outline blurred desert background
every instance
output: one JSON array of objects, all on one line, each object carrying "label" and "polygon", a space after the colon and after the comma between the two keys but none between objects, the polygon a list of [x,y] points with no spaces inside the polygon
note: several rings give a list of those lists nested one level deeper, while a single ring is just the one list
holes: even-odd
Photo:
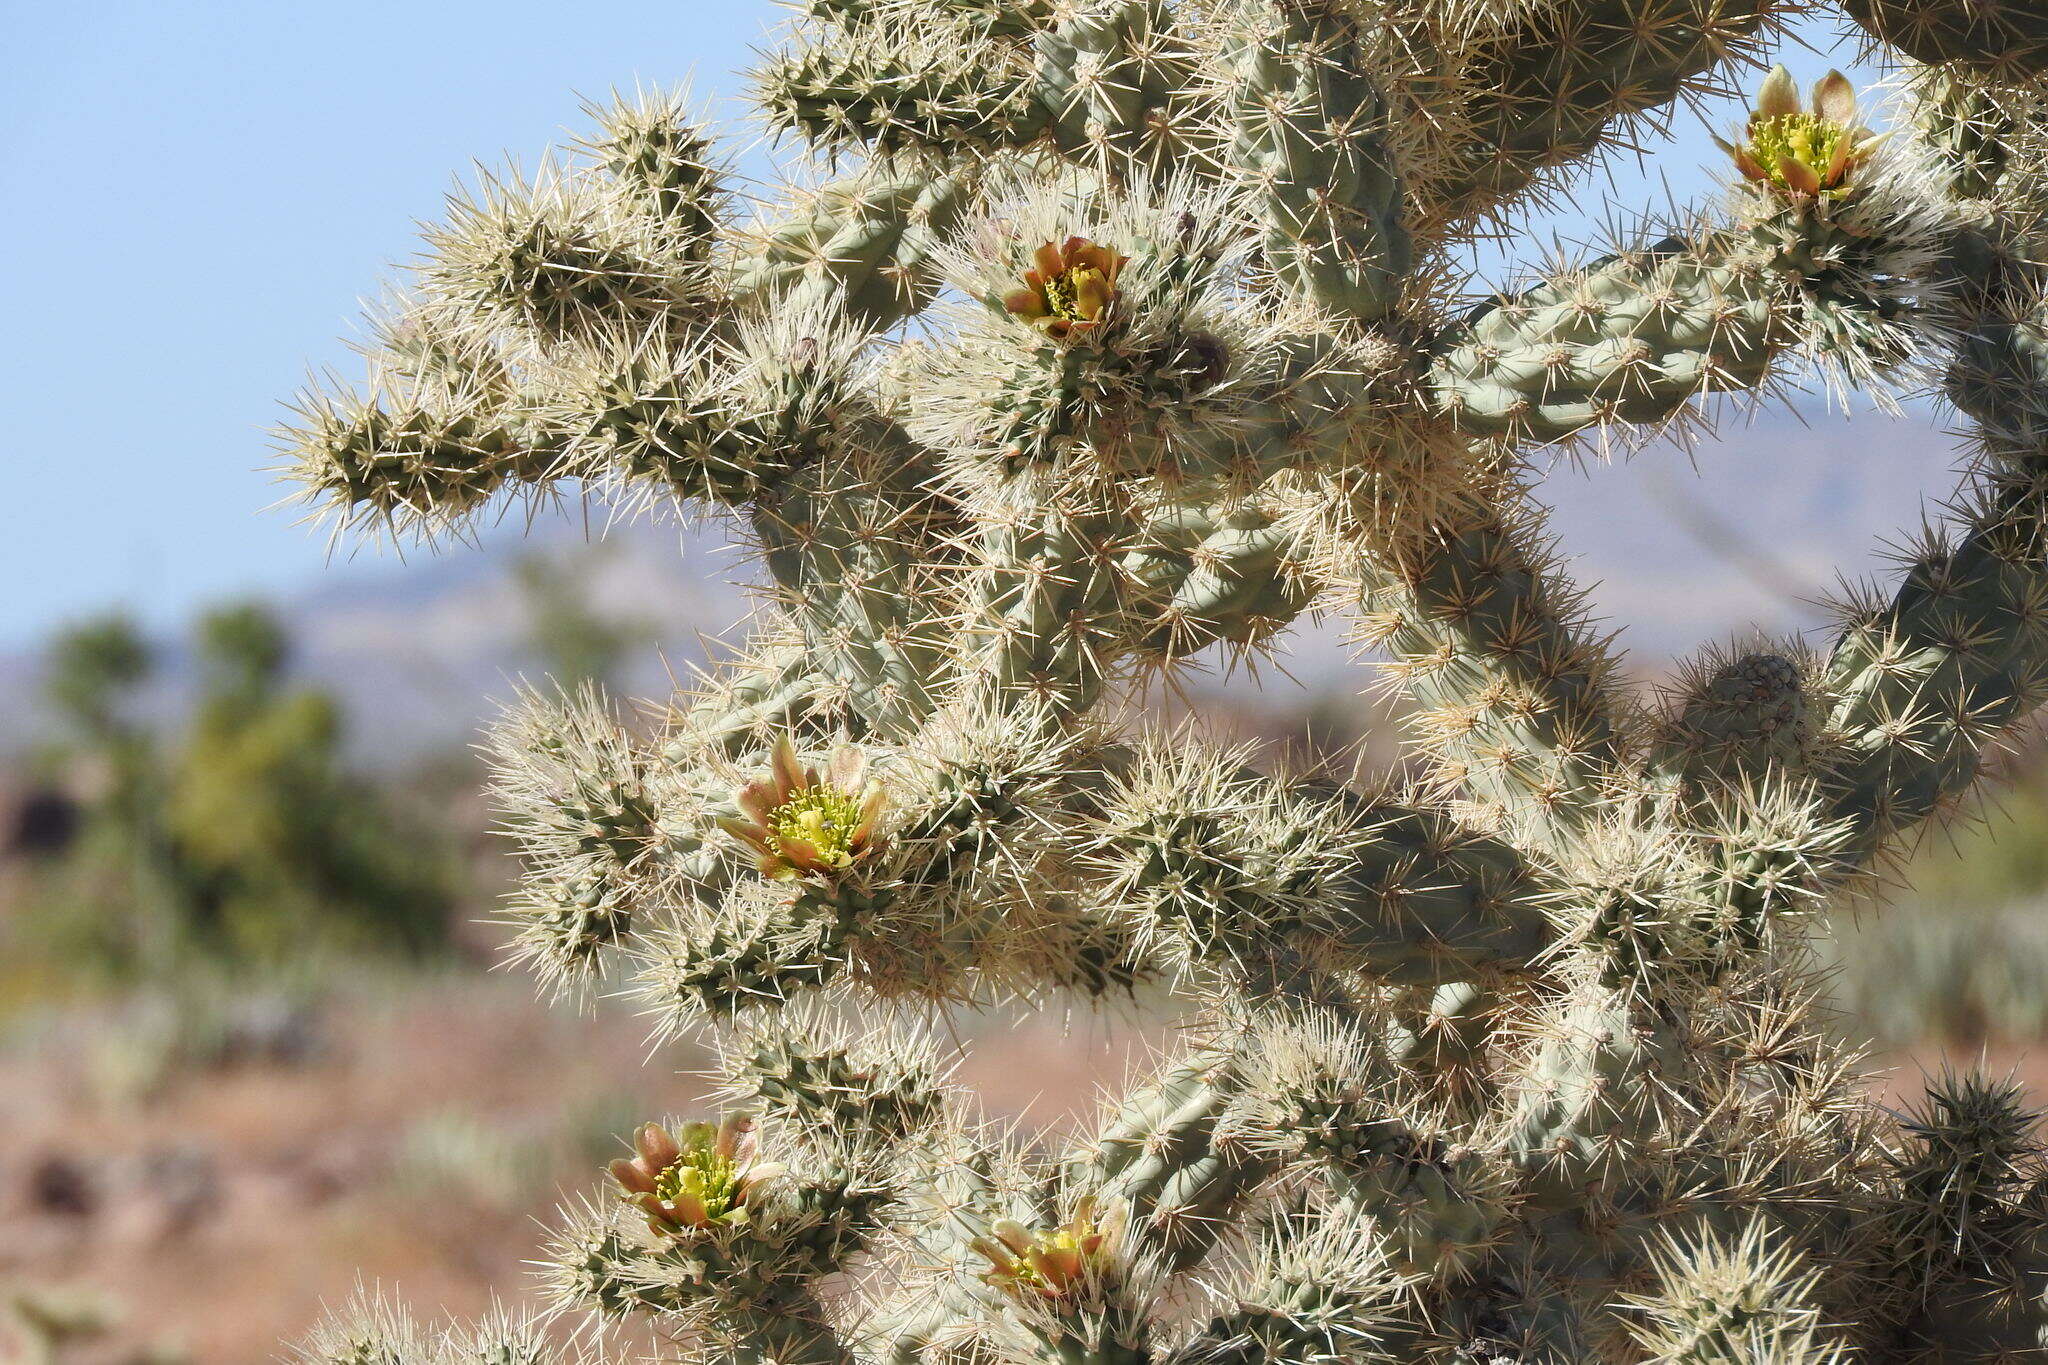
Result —
[{"label": "blurred desert background", "polygon": [[[538,5],[366,3],[339,17],[213,0],[189,6],[108,5],[88,36],[60,16],[25,23],[25,78],[1,93],[0,194],[80,215],[63,232],[28,213],[0,225],[21,289],[0,369],[0,846],[0,1362],[265,1362],[362,1281],[459,1314],[529,1293],[527,1260],[559,1201],[586,1189],[636,1121],[694,1107],[707,1085],[689,1048],[650,1049],[645,1022],[605,1000],[550,1004],[497,962],[493,908],[511,873],[482,794],[476,731],[521,682],[594,683],[659,704],[745,622],[745,566],[716,527],[614,519],[600,506],[515,514],[475,542],[435,547],[332,546],[272,504],[262,429],[308,364],[340,363],[347,314],[469,158],[538,147],[575,119],[575,92],[685,78],[728,93],[770,14],[766,4],[700,17],[653,4],[592,3],[566,32]],[[1646,689],[1701,641],[1822,632],[1828,592],[1887,567],[1882,537],[1914,529],[1950,490],[1955,451],[1933,411],[1843,411],[1812,395],[1723,418],[1707,439],[1549,471],[1555,530]],[[2048,1088],[2048,749],[2024,737],[2004,756],[1993,796],[1925,845],[1881,890],[1834,908],[1828,929],[1838,1021],[1906,1089],[1925,1070],[1976,1058]],[[1399,724],[1335,618],[1299,631],[1259,674],[1195,674],[1181,697],[1136,702],[1249,738],[1394,765]],[[966,1075],[995,1111],[1053,1125],[1078,1114],[1160,1026],[1132,1013],[954,1020]],[[1610,192],[1685,197],[1704,184],[1636,166]],[[1700,162],[1712,108],[1684,136],[1674,164]],[[1570,210],[1554,229],[1595,236]]]},{"label": "blurred desert background", "polygon": [[[361,1280],[458,1313],[528,1293],[526,1261],[559,1201],[589,1188],[624,1133],[645,1116],[693,1109],[709,1085],[690,1047],[649,1048],[645,1023],[606,1000],[550,1004],[521,976],[497,971],[493,905],[511,876],[483,797],[475,731],[519,682],[599,682],[623,697],[664,699],[749,612],[743,565],[713,527],[611,526],[569,513],[418,560],[341,563],[303,595],[209,603],[171,632],[148,631],[117,607],[65,623],[0,662],[7,731],[0,769],[0,1283],[16,1354],[92,1362],[262,1362]],[[1830,573],[1881,570],[1868,528],[1909,524],[1945,479],[1951,451],[1928,414],[1845,416],[1810,404],[1735,421],[1715,444],[1552,473],[1547,489],[1604,619],[1627,632],[1634,671],[1651,688],[1687,640],[1814,629]],[[2048,765],[2030,739],[2006,755],[1996,796],[1934,840],[1879,894],[1838,906],[1830,925],[1840,1028],[1870,1043],[1901,1086],[1953,1060],[2035,1075],[2048,1008]],[[1396,764],[1399,716],[1372,697],[1372,660],[1355,659],[1335,618],[1300,633],[1258,677],[1194,675],[1183,698],[1147,698],[1141,709],[1279,745]],[[1073,1117],[1160,1031],[1158,1021],[1130,1013],[955,1020],[965,1072],[995,1111],[1053,1125]]]}]

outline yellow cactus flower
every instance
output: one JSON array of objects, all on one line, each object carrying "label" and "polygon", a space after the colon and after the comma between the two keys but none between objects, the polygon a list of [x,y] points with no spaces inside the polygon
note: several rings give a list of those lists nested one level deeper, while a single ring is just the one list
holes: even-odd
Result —
[{"label": "yellow cactus flower", "polygon": [[884,788],[866,778],[866,757],[859,749],[845,745],[835,750],[824,772],[802,765],[791,739],[784,735],[773,750],[770,775],[741,789],[736,801],[746,818],[721,820],[722,828],[755,851],[760,873],[777,881],[833,875],[857,863],[871,851],[874,827],[887,801]]},{"label": "yellow cactus flower", "polygon": [[1014,1220],[999,1220],[991,1226],[992,1236],[976,1238],[973,1247],[992,1264],[982,1277],[985,1282],[1017,1295],[1032,1294],[1052,1301],[1071,1297],[1092,1278],[1097,1278],[1112,1254],[1122,1220],[1118,1216],[1098,1220],[1096,1200],[1088,1197],[1078,1202],[1069,1220],[1051,1229],[1028,1229]]},{"label": "yellow cactus flower", "polygon": [[1047,243],[1035,252],[1035,268],[1022,275],[1023,286],[1005,298],[1005,308],[1058,340],[1068,340],[1095,330],[1108,318],[1118,295],[1118,280],[1129,258],[1076,235],[1062,244]]},{"label": "yellow cactus flower", "polygon": [[751,1116],[730,1114],[717,1124],[699,1121],[683,1124],[673,1136],[659,1124],[647,1123],[635,1134],[636,1157],[610,1162],[609,1172],[622,1188],[626,1202],[640,1209],[657,1235],[683,1235],[742,1225],[750,1219],[749,1204],[764,1183],[784,1173],[783,1165],[757,1160],[757,1138]]},{"label": "yellow cactus flower", "polygon": [[1860,124],[1857,97],[1852,83],[1840,71],[1831,71],[1814,87],[1811,112],[1803,108],[1791,73],[1782,65],[1773,69],[1761,88],[1741,146],[1717,139],[1747,179],[1774,187],[1799,199],[1835,199],[1849,192],[1856,172],[1884,139]]}]

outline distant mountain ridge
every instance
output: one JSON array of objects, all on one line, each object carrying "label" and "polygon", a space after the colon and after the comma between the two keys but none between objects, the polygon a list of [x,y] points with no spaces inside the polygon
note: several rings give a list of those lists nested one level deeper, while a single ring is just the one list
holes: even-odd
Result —
[{"label": "distant mountain ridge", "polygon": [[[514,567],[523,554],[536,553],[577,566],[586,577],[596,612],[646,626],[651,641],[623,673],[624,690],[657,694],[708,656],[704,638],[730,631],[750,614],[750,599],[733,581],[746,566],[715,531],[638,523],[609,526],[567,515],[481,535],[477,542],[396,553],[372,545],[336,560],[330,582],[310,591],[269,600],[292,626],[295,676],[333,691],[344,704],[353,751],[372,764],[400,761],[427,751],[467,743],[522,679],[539,680],[544,668],[534,649]],[[47,724],[37,701],[39,663],[31,654],[0,655],[0,755],[34,741]],[[145,702],[152,712],[176,715],[191,684],[192,662],[183,638],[159,639],[159,676]]]},{"label": "distant mountain ridge", "polygon": [[[1826,618],[1799,599],[1834,586],[1838,572],[1853,576],[1883,572],[1882,542],[1918,525],[1923,513],[1952,492],[1956,447],[1927,414],[1842,416],[1808,408],[1733,419],[1719,438],[1699,441],[1692,457],[1663,443],[1624,461],[1559,466],[1544,480],[1539,493],[1555,510],[1550,527],[1606,628],[1622,627],[1632,665],[1654,669],[1701,640],[1730,636],[1753,624],[1775,633],[1814,628]],[[520,677],[537,673],[511,568],[524,549],[560,556],[601,540],[588,570],[598,608],[648,623],[661,644],[639,652],[623,690],[656,697],[706,656],[703,637],[729,633],[750,612],[749,596],[730,582],[749,568],[715,529],[618,523],[572,513],[536,522],[527,537],[510,525],[480,536],[480,543],[397,555],[370,547],[336,561],[329,585],[277,601],[297,632],[299,673],[336,691],[349,708],[354,747],[369,761],[384,762],[467,741]],[[1351,662],[1341,619],[1301,627],[1283,662],[1305,690],[1363,687],[1367,678]],[[0,751],[23,744],[38,730],[33,657],[0,656]],[[161,706],[171,708],[190,668],[175,642],[167,642]]]}]

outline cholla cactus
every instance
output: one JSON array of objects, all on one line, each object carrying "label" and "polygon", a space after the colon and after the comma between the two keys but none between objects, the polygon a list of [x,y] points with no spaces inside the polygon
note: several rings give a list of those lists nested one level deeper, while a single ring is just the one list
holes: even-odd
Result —
[{"label": "cholla cactus", "polygon": [[[558,1310],[652,1319],[679,1358],[791,1362],[1324,1362],[2020,1360],[2048,1353],[2048,1176],[2030,1116],[2007,1088],[1960,1079],[1903,1123],[1874,1109],[1817,1014],[1806,942],[1817,910],[1968,789],[1988,745],[2048,696],[2048,299],[2040,266],[2048,36],[2032,5],[1966,0],[1846,0],[1872,51],[1902,69],[1896,135],[1879,140],[1846,79],[1759,75],[1797,0],[809,0],[757,80],[766,124],[839,178],[746,187],[677,98],[604,108],[580,153],[458,200],[375,346],[366,392],[309,395],[285,441],[307,496],[340,523],[452,535],[495,508],[574,493],[725,516],[758,552],[767,597],[756,634],[646,734],[595,695],[527,698],[494,734],[501,797],[528,868],[515,951],[558,991],[610,979],[677,1033],[720,1034],[739,1121],[641,1135],[613,1193],[574,1213],[552,1252]],[[1552,454],[1685,429],[1702,405],[1817,369],[1843,384],[1944,395],[1977,452],[1950,520],[1907,550],[1900,585],[1847,602],[1833,643],[1705,649],[1654,704],[1630,697],[1546,542],[1534,471]],[[1310,611],[1348,612],[1417,717],[1418,781],[1385,791],[1119,721],[1121,696],[1204,655],[1256,653]],[[1025,1144],[983,1122],[915,1017],[1006,1001],[1116,1003],[1140,988],[1186,1006],[1185,1043],[1078,1139]],[[1763,93],[1729,144],[1725,195],[1669,228],[1500,293],[1460,283],[1462,250],[1697,95],[1739,80]],[[406,1362],[440,1349],[395,1329],[332,1330],[320,1358]]]}]

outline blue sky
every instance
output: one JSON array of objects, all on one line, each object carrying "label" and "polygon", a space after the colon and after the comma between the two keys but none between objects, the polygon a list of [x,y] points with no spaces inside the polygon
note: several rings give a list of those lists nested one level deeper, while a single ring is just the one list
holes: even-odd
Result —
[{"label": "blue sky", "polygon": [[[416,220],[433,217],[453,176],[474,162],[532,157],[579,122],[579,97],[635,84],[692,82],[700,93],[740,94],[739,70],[778,13],[767,1],[543,4],[527,0],[358,0],[346,6],[280,5],[273,0],[121,1],[84,6],[11,6],[6,21],[11,71],[0,91],[0,248],[7,263],[8,325],[0,336],[0,585],[0,650],[22,647],[55,622],[123,602],[164,628],[212,597],[255,590],[282,594],[360,567],[328,558],[322,538],[269,507],[283,491],[267,477],[267,427],[310,366],[351,364],[340,338],[389,265],[412,251]],[[1681,113],[1682,140],[1653,170],[1617,177],[1614,193],[1628,204],[1696,193],[1713,154],[1697,121]],[[1809,78],[1826,63],[1803,52],[1792,63]]]},{"label": "blue sky", "polygon": [[345,5],[278,4],[275,0],[121,0],[84,6],[3,5],[11,72],[0,88],[0,252],[8,263],[8,325],[0,334],[0,518],[0,649],[20,644],[55,620],[124,600],[161,625],[222,592],[291,590],[329,571],[323,540],[282,513],[264,513],[282,491],[258,470],[269,459],[266,429],[309,368],[350,359],[339,343],[388,264],[411,252],[416,220],[434,216],[455,172],[510,151],[527,161],[578,121],[579,96],[644,81],[729,91],[775,12],[765,3],[530,3],[523,0],[355,0]]}]

